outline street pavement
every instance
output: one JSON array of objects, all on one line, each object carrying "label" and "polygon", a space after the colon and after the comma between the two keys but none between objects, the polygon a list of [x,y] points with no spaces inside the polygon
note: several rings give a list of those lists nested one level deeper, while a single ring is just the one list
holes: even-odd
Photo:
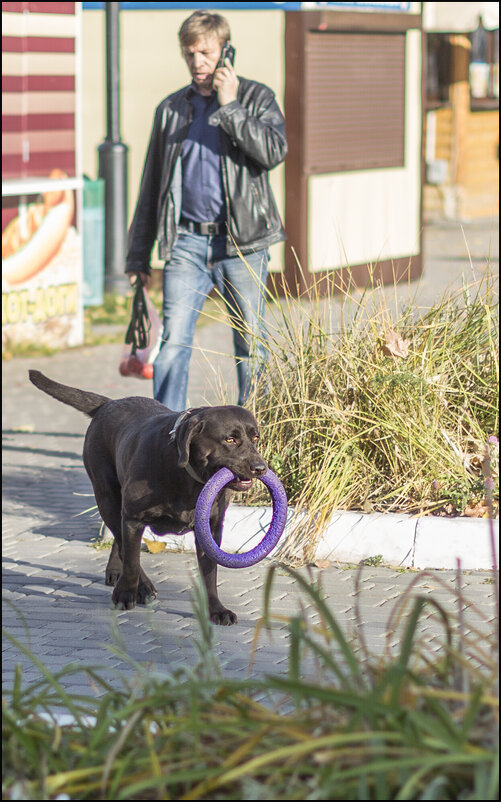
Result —
[{"label": "street pavement", "polygon": [[[104,676],[115,682],[135,676],[134,660],[152,671],[167,673],[198,660],[199,628],[191,600],[197,560],[192,553],[142,553],[142,564],[159,591],[154,604],[124,612],[111,608],[111,590],[103,582],[108,549],[96,547],[100,529],[91,486],[80,458],[88,418],[42,393],[28,381],[28,368],[37,368],[56,380],[115,398],[133,394],[151,395],[151,382],[122,377],[117,373],[122,345],[73,348],[50,357],[17,358],[3,364],[3,627],[7,633],[29,649],[53,673],[70,663],[102,665]],[[456,571],[438,570],[419,573],[389,566],[365,565],[356,588],[357,565],[331,563],[301,567],[300,572],[314,581],[320,580],[327,603],[346,633],[355,637],[362,624],[367,649],[377,655],[398,650],[401,627],[407,616],[396,616],[416,593],[432,597],[453,613],[458,612]],[[286,673],[290,640],[286,618],[302,610],[313,624],[319,618],[287,569],[277,566],[271,597],[271,609],[276,618],[268,631],[262,630],[255,641],[256,626],[262,614],[263,590],[270,562],[266,560],[248,569],[219,569],[221,600],[239,615],[236,626],[215,628],[215,650],[227,675],[240,678]],[[411,291],[414,301],[425,307],[435,303],[448,289],[455,290],[492,270],[498,271],[498,220],[485,220],[467,224],[444,222],[424,228],[424,269],[422,279],[398,290],[383,290],[392,303],[405,303]],[[207,322],[197,330],[189,387],[189,404],[235,403],[236,385],[230,329],[224,322]],[[496,614],[492,575],[487,571],[463,571],[460,577],[464,625],[472,632],[489,633]],[[40,678],[40,670],[7,635],[3,638],[2,673],[4,688],[11,688],[16,664],[21,663],[25,682]],[[433,653],[442,649],[444,637],[431,605],[420,621],[422,640]],[[62,678],[63,687],[74,693],[101,693],[82,670]],[[332,300],[332,316],[340,315],[340,302]],[[315,674],[314,663],[304,665],[305,674]]]}]

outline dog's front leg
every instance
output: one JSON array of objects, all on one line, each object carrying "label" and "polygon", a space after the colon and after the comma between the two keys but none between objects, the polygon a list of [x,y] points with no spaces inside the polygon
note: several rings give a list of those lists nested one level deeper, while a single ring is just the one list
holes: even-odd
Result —
[{"label": "dog's front leg", "polygon": [[137,601],[140,572],[140,554],[141,540],[144,524],[136,520],[122,516],[122,524],[120,556],[122,560],[122,572],[114,588],[112,595],[112,600],[116,606],[126,610],[133,609]]},{"label": "dog's front leg", "polygon": [[[225,607],[219,600],[217,588],[217,563],[205,555],[197,541],[196,546],[198,563],[206,588],[208,597],[209,615],[211,621],[216,624],[221,625],[231,625],[237,622],[237,615],[232,611]],[[213,537],[218,546],[221,544],[222,534],[222,520],[213,529]]]}]

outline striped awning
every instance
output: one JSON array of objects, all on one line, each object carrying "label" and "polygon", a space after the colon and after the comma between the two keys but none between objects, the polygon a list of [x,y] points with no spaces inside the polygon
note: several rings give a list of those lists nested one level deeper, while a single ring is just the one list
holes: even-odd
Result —
[{"label": "striped awning", "polygon": [[76,3],[66,2],[28,3],[4,2],[2,7],[2,174],[4,179],[17,179],[38,176],[48,176],[55,167],[70,176],[76,176],[76,103],[75,82],[77,69],[75,44],[77,31]]}]

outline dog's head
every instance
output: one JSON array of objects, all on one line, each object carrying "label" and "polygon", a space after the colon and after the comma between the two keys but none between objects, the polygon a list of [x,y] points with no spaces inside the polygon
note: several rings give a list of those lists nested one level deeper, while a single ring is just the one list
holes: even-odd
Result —
[{"label": "dog's head", "polygon": [[269,467],[257,449],[259,434],[257,421],[249,411],[237,406],[219,406],[192,410],[182,418],[176,426],[175,437],[178,450],[180,467],[191,470],[204,484],[219,468],[226,467],[236,475],[237,479],[230,483],[229,487],[240,491],[249,489],[254,479],[263,475]]}]

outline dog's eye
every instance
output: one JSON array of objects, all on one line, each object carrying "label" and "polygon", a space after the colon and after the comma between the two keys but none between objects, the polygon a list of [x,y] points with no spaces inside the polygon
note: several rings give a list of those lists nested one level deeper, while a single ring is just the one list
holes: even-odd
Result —
[{"label": "dog's eye", "polygon": [[227,437],[224,441],[230,444],[234,444],[236,442],[235,438],[231,437]]},{"label": "dog's eye", "polygon": [[252,442],[257,443],[259,440],[259,436],[255,436],[252,438]]}]

